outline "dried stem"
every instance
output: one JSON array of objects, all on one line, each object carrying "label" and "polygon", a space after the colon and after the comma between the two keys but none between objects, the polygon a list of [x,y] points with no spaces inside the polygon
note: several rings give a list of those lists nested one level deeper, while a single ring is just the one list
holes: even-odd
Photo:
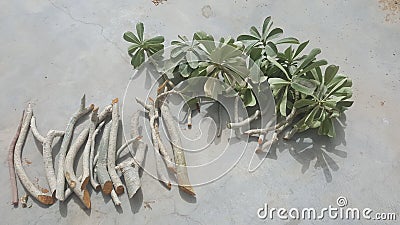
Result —
[{"label": "dried stem", "polygon": [[120,206],[121,204],[121,202],[119,198],[118,199],[118,195],[114,189],[112,189],[111,193],[111,197],[113,202],[115,206]]},{"label": "dried stem", "polygon": [[80,118],[89,112],[93,110],[94,106],[95,105],[90,105],[90,106],[86,108],[85,105],[85,95],[81,98],[81,102],[80,107],[78,111],[74,113],[69,122],[67,125],[63,140],[60,148],[59,155],[58,163],[57,182],[56,198],[62,201],[64,200],[64,196],[65,192],[64,191],[65,187],[64,166],[65,160],[67,153],[68,148],[70,144],[72,137],[74,128],[77,121]]},{"label": "dried stem", "polygon": [[[82,186],[82,182],[83,184],[87,178],[86,177],[82,177],[83,182],[80,181],[77,177],[74,171],[73,166],[76,156],[79,150],[85,142],[87,140],[88,134],[88,127],[81,132],[77,138],[76,142],[73,143],[70,148],[66,156],[65,163],[65,167],[64,169],[65,173],[65,177],[67,181],[69,186],[73,191],[79,198],[88,209],[91,208],[90,194],[86,188],[86,186]],[[63,194],[65,193],[64,191]]]},{"label": "dried stem", "polygon": [[98,180],[101,186],[102,190],[104,194],[109,195],[111,192],[113,188],[110,176],[109,175],[107,169],[107,155],[108,151],[109,139],[111,127],[111,122],[110,122],[105,125],[105,128],[99,145],[98,154],[98,159],[95,169],[96,167],[96,172]]},{"label": "dried stem", "polygon": [[188,128],[191,128],[192,126],[192,110],[189,106],[188,113],[187,124]]},{"label": "dried stem", "polygon": [[278,131],[280,132],[287,127],[298,113],[295,108],[291,111],[291,113],[285,118],[287,119],[283,120],[279,123],[274,126],[271,127],[269,122],[266,127],[267,128],[259,129],[252,129],[245,132],[243,133],[250,135],[252,135],[264,133],[265,134],[271,131]]},{"label": "dried stem", "polygon": [[179,188],[183,191],[191,195],[196,195],[190,183],[189,178],[187,173],[186,162],[183,149],[182,148],[181,140],[179,134],[178,128],[175,120],[174,120],[166,101],[161,104],[161,111],[163,120],[170,139],[170,140],[174,154],[177,172],[177,177]]},{"label": "dried stem", "polygon": [[36,120],[33,114],[31,121],[30,120],[30,124],[31,130],[33,135],[39,142],[43,144],[45,141],[45,137],[42,136],[38,130],[36,124]]},{"label": "dried stem", "polygon": [[17,128],[16,134],[15,134],[9,147],[8,158],[9,173],[11,186],[12,198],[12,204],[17,205],[18,205],[18,191],[17,187],[15,171],[14,164],[14,153],[17,141],[20,134],[23,121],[25,113],[25,110],[23,110],[21,118],[19,124]]},{"label": "dried stem", "polygon": [[[94,156],[95,152],[95,140],[100,128],[101,130],[105,123],[104,121],[100,123],[100,124],[95,130],[93,133],[92,138],[88,140],[91,142],[90,155],[89,163],[90,181],[92,186],[96,191],[100,190],[101,186],[94,177],[94,165],[95,165],[97,160],[96,157]],[[99,154],[95,155],[98,156],[98,155]],[[96,161],[94,160],[96,159]]]},{"label": "dried stem", "polygon": [[161,182],[169,189],[171,189],[171,184],[164,174],[161,169],[162,168],[162,164],[159,156],[160,152],[160,143],[157,137],[158,124],[156,120],[158,119],[158,109],[153,105],[152,105],[149,111],[149,118],[153,144],[154,148],[154,156],[155,158],[157,175],[160,182]]},{"label": "dried stem", "polygon": [[[54,197],[55,191],[56,193],[57,179],[55,173],[53,160],[52,151],[52,144],[55,137],[60,137],[64,135],[64,131],[62,131],[50,130],[47,134],[47,135],[44,142],[43,143],[43,157],[44,165],[47,181],[48,181],[51,193]],[[31,122],[31,126],[32,128],[32,124]],[[33,117],[32,120],[33,122]]]},{"label": "dried stem", "polygon": [[118,99],[114,99],[113,102],[112,119],[111,123],[111,127],[109,141],[108,153],[107,162],[107,169],[117,194],[122,194],[124,191],[124,187],[115,169],[116,157],[117,138],[119,122],[119,108]]},{"label": "dried stem", "polygon": [[33,114],[32,109],[30,104],[29,104],[22,124],[20,133],[17,141],[15,146],[14,157],[14,163],[16,172],[22,184],[29,193],[29,194],[35,198],[40,202],[47,205],[50,205],[54,203],[54,198],[51,196],[40,191],[29,179],[22,165],[21,159],[23,146],[26,140],[27,135],[29,131],[29,125]]},{"label": "dried stem", "polygon": [[116,155],[118,156],[116,157],[120,156],[120,155],[129,145],[138,141],[143,137],[140,136],[138,136],[129,140],[121,146],[120,147],[117,151]]},{"label": "dried stem", "polygon": [[82,165],[82,173],[83,181],[81,185],[81,189],[84,189],[87,185],[90,180],[91,177],[90,172],[91,165],[90,160],[90,154],[93,136],[94,133],[99,120],[98,115],[98,108],[96,107],[92,112],[91,114],[89,126],[88,136],[87,141],[84,148],[82,156],[83,160]]}]

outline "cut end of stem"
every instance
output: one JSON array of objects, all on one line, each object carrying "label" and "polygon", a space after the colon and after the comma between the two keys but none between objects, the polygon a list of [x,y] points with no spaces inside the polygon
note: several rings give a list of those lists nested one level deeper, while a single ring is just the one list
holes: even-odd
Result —
[{"label": "cut end of stem", "polygon": [[121,185],[115,188],[117,189],[115,190],[118,195],[120,195],[124,193],[124,186]]},{"label": "cut end of stem", "polygon": [[81,190],[84,190],[89,182],[90,181],[90,177],[86,177],[83,181],[81,186]]},{"label": "cut end of stem", "polygon": [[112,104],[114,104],[118,103],[119,99],[117,98],[116,98],[112,100]]},{"label": "cut end of stem", "polygon": [[90,195],[87,189],[85,189],[84,192],[83,198],[83,202],[86,208],[88,209],[92,208],[91,207]]},{"label": "cut end of stem", "polygon": [[192,186],[183,186],[179,185],[180,190],[181,190],[186,193],[192,196],[195,196],[196,195]]},{"label": "cut end of stem", "polygon": [[102,192],[107,195],[110,195],[113,188],[113,185],[111,181],[106,181],[103,186]]},{"label": "cut end of stem", "polygon": [[39,194],[38,199],[41,203],[46,205],[50,205],[54,204],[55,200],[52,196],[44,195],[40,195]]}]

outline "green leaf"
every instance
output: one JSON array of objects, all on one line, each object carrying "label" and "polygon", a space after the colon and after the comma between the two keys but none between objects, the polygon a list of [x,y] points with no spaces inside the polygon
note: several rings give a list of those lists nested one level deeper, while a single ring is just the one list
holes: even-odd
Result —
[{"label": "green leaf", "polygon": [[324,82],[326,84],[330,83],[334,77],[337,73],[339,69],[339,67],[335,65],[331,65],[327,67],[325,71]]},{"label": "green leaf", "polygon": [[259,32],[256,27],[252,26],[250,29],[250,34],[258,38],[257,39],[257,40],[261,39],[261,36]]},{"label": "green leaf", "polygon": [[143,37],[144,31],[144,27],[143,23],[140,22],[136,24],[136,29],[138,36],[138,37],[141,42],[145,39]]},{"label": "green leaf", "polygon": [[263,22],[262,31],[263,35],[263,39],[265,39],[266,35],[267,35],[269,30],[272,25],[273,24],[269,22],[271,22],[271,18],[270,16],[266,18],[265,18]]},{"label": "green leaf", "polygon": [[308,44],[310,42],[308,41],[301,43],[297,49],[295,53],[294,58],[296,58],[304,49]]},{"label": "green leaf", "polygon": [[239,41],[245,41],[254,40],[252,41],[256,40],[258,40],[260,39],[256,37],[251,35],[241,35],[236,39]]},{"label": "green leaf", "polygon": [[333,122],[331,118],[326,118],[322,123],[318,131],[319,134],[322,135],[326,135],[332,138],[336,135]]},{"label": "green leaf", "polygon": [[140,41],[139,40],[132,32],[128,31],[129,32],[125,32],[123,36],[124,40],[126,40],[126,41],[140,45]]},{"label": "green leaf", "polygon": [[321,53],[321,50],[317,48],[315,49],[313,49],[306,57],[302,63],[297,69],[295,72],[297,74],[299,71],[305,67],[311,62],[315,59],[315,56]]},{"label": "green leaf", "polygon": [[164,42],[164,37],[162,36],[158,36],[154,37],[150,39],[146,40],[146,43],[153,44],[159,44]]},{"label": "green leaf", "polygon": [[186,59],[188,63],[191,68],[196,69],[198,66],[198,58],[196,54],[191,50],[186,52]]},{"label": "green leaf", "polygon": [[255,97],[251,89],[246,89],[246,90],[242,96],[243,102],[246,108],[247,107],[255,106],[257,102]]},{"label": "green leaf", "polygon": [[310,71],[317,67],[319,67],[327,64],[328,62],[325,60],[320,60],[315,62],[314,62],[309,65],[305,68],[304,69],[304,70],[300,72],[303,74],[305,74]]},{"label": "green leaf", "polygon": [[304,94],[308,95],[312,95],[314,92],[316,88],[316,83],[311,80],[304,78],[294,77],[296,78],[293,78],[291,85],[292,88]]},{"label": "green leaf", "polygon": [[182,76],[186,78],[189,77],[192,71],[191,71],[189,66],[185,63],[183,63],[179,65],[179,71]]},{"label": "green leaf", "polygon": [[283,30],[280,28],[276,28],[272,30],[268,35],[266,39],[266,41],[274,39],[279,37],[283,34]]},{"label": "green leaf", "polygon": [[287,103],[288,87],[286,87],[282,97],[282,99],[280,103],[280,112],[282,116],[286,116]]},{"label": "green leaf", "polygon": [[131,45],[128,49],[128,53],[131,57],[132,55],[140,46],[136,44]]},{"label": "green leaf", "polygon": [[277,55],[278,51],[278,50],[275,44],[271,42],[268,42],[266,46],[265,47],[265,52],[268,56],[273,57],[275,57]]},{"label": "green leaf", "polygon": [[204,90],[206,97],[209,97],[213,99],[217,99],[218,95],[221,94],[222,94],[223,90],[225,90],[221,83],[222,82],[216,79],[210,78],[205,82],[204,89]]},{"label": "green leaf", "polygon": [[299,44],[299,43],[298,39],[291,37],[287,37],[289,38],[284,38],[277,41],[275,44]]},{"label": "green leaf", "polygon": [[294,107],[298,109],[306,106],[312,106],[316,104],[317,103],[313,100],[309,99],[299,99],[301,100],[297,100],[294,104]]},{"label": "green leaf", "polygon": [[139,67],[145,60],[145,54],[143,49],[141,49],[135,54],[134,54],[132,58],[131,63],[134,67],[135,69]]},{"label": "green leaf", "polygon": [[288,79],[290,79],[288,74],[286,70],[284,69],[282,65],[278,63],[275,59],[269,56],[267,56],[267,58],[271,63],[277,67],[285,74]]}]

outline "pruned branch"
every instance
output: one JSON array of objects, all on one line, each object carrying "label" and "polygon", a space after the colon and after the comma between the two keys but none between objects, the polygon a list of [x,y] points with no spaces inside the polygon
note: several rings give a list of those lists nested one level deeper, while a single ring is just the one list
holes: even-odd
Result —
[{"label": "pruned branch", "polygon": [[18,190],[16,180],[15,170],[14,163],[14,154],[16,145],[18,138],[20,135],[22,125],[25,115],[25,110],[23,110],[21,118],[17,128],[17,130],[13,138],[9,147],[8,158],[9,174],[11,186],[12,200],[12,204],[17,205],[18,205]]},{"label": "pruned branch", "polygon": [[44,165],[47,181],[48,181],[51,193],[53,195],[55,194],[57,185],[57,181],[55,173],[53,160],[52,151],[52,144],[55,137],[60,137],[64,135],[64,131],[62,131],[50,130],[47,134],[44,142],[43,143],[43,157]]},{"label": "pruned branch", "polygon": [[176,165],[178,185],[181,190],[190,195],[196,195],[190,183],[189,178],[187,173],[186,162],[183,149],[182,148],[181,140],[179,134],[178,128],[175,120],[174,120],[167,103],[165,99],[161,106],[161,112],[165,127],[169,136],[174,155]]},{"label": "pruned branch", "polygon": [[109,139],[111,127],[111,122],[110,122],[105,125],[105,128],[99,145],[98,154],[98,160],[95,167],[98,180],[101,186],[103,193],[107,195],[111,194],[111,192],[113,188],[110,176],[109,175],[107,169],[107,158],[109,142]]},{"label": "pruned branch", "polygon": [[45,141],[45,137],[41,135],[37,128],[36,124],[36,120],[34,115],[33,115],[31,120],[30,123],[31,130],[33,135],[39,142],[43,144]]},{"label": "pruned branch", "polygon": [[64,164],[66,157],[68,148],[70,144],[72,137],[74,128],[77,121],[83,116],[89,112],[93,110],[94,106],[92,103],[89,107],[85,107],[85,95],[83,95],[80,106],[78,111],[74,113],[69,122],[67,125],[62,143],[60,148],[59,155],[58,164],[57,181],[56,198],[63,202],[64,198],[65,190]]},{"label": "pruned branch", "polygon": [[119,106],[118,99],[114,99],[113,102],[112,117],[110,134],[109,141],[108,153],[107,162],[107,169],[113,184],[115,190],[117,194],[122,194],[124,191],[124,187],[115,169],[116,157],[117,137],[118,133],[119,121]]},{"label": "pruned branch", "polygon": [[[91,142],[90,153],[89,165],[90,179],[91,184],[94,190],[98,191],[99,189],[100,191],[101,186],[94,177],[94,165],[96,164],[97,158],[95,162],[95,140],[98,133],[103,127],[105,123],[103,120],[95,130],[93,133],[92,137],[87,141],[90,141]],[[96,156],[98,156],[97,154]]]},{"label": "pruned branch", "polygon": [[227,127],[230,129],[240,128],[244,126],[249,125],[252,121],[257,120],[260,115],[260,110],[256,110],[254,114],[242,121],[230,123],[227,124]]},{"label": "pruned branch", "polygon": [[22,184],[29,193],[29,194],[35,198],[40,202],[47,205],[50,205],[54,203],[54,198],[50,195],[44,193],[37,188],[28,177],[22,165],[21,158],[22,154],[22,150],[28,133],[29,132],[30,122],[33,114],[32,109],[29,103],[26,111],[19,136],[15,146],[14,157],[14,163],[16,172]]}]

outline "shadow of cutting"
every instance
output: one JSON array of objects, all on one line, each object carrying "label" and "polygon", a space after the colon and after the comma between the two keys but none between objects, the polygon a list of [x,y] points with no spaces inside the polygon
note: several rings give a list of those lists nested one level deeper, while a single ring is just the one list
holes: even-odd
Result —
[{"label": "shadow of cutting", "polygon": [[266,157],[272,159],[278,159],[277,152],[281,153],[287,149],[288,149],[290,155],[298,162],[302,165],[301,172],[304,174],[310,167],[313,161],[316,161],[314,165],[314,169],[322,169],[325,179],[329,184],[332,180],[332,171],[336,172],[339,170],[339,166],[332,156],[343,158],[347,158],[347,152],[336,148],[341,145],[346,145],[344,129],[346,125],[345,121],[346,117],[341,117],[340,119],[335,121],[336,138],[334,138],[318,135],[315,129],[296,134],[292,140],[285,141],[281,141],[272,146]]}]

